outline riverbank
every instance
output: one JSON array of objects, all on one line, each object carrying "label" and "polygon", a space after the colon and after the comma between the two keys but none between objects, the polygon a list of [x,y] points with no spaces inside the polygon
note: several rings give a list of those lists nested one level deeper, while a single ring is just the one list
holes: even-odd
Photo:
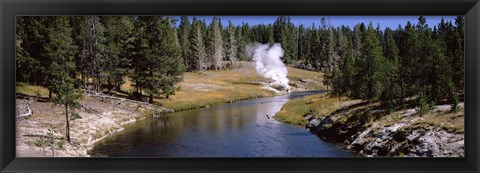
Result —
[{"label": "riverbank", "polygon": [[463,103],[459,104],[460,108],[457,112],[450,112],[450,105],[438,105],[432,110],[424,114],[418,113],[415,108],[410,108],[394,111],[389,113],[382,108],[379,103],[345,98],[332,97],[326,94],[318,94],[287,102],[274,118],[280,121],[291,124],[305,127],[325,140],[331,141],[342,144],[346,148],[357,152],[368,157],[464,157],[464,112]]},{"label": "riverbank", "polygon": [[[93,147],[94,143],[110,135],[123,130],[125,125],[136,121],[152,114],[150,110],[129,102],[85,95],[79,102],[83,107],[75,111],[77,115],[70,122],[71,143],[67,143],[65,139],[65,120],[64,107],[59,105],[55,106],[48,98],[48,90],[43,87],[21,83],[17,83],[17,95],[23,95],[17,99],[17,110],[19,115],[33,110],[29,117],[17,119],[16,126],[17,157],[89,157],[88,151]],[[177,111],[206,107],[221,104],[234,102],[242,100],[273,96],[282,94],[267,86],[269,80],[257,75],[252,62],[238,62],[238,68],[221,71],[208,71],[197,73],[185,73],[183,81],[178,84],[179,91],[168,99],[155,97],[154,104]],[[322,73],[298,69],[289,67],[289,73],[288,77],[292,86],[292,91],[302,91],[323,89],[322,81],[323,77]],[[121,89],[128,92],[131,88],[128,81]],[[50,142],[51,136],[54,140],[54,152]],[[48,137],[49,129],[53,130],[54,134]],[[116,95],[124,100],[127,95]],[[24,102],[28,102],[28,108]]]},{"label": "riverbank", "polygon": [[[70,127],[71,143],[66,142],[65,137],[65,116],[64,107],[59,105],[55,106],[52,102],[47,102],[29,99],[29,108],[34,111],[31,116],[27,118],[19,118],[16,122],[16,131],[17,157],[84,157],[89,156],[87,151],[93,147],[94,143],[112,134],[123,130],[124,125],[131,123],[144,118],[148,115],[148,110],[142,107],[137,109],[137,105],[127,103],[115,104],[110,101],[103,101],[99,99],[91,97],[85,97],[79,101],[84,106],[76,111],[77,116],[71,116]],[[22,113],[28,111],[25,103],[27,99],[17,99],[17,110]],[[54,139],[53,146],[54,148],[52,152],[52,139]],[[49,137],[48,132],[54,134]]]},{"label": "riverbank", "polygon": [[[278,91],[268,86],[268,83],[272,81],[263,77],[256,72],[254,63],[238,61],[235,68],[227,70],[194,72],[188,72],[184,74],[183,80],[176,85],[179,89],[176,93],[168,98],[158,97],[154,98],[154,103],[177,111],[208,107],[211,106],[239,101],[286,94]],[[287,77],[291,81],[288,83],[292,86],[291,91],[304,91],[325,89],[323,82],[323,73],[305,70],[292,67],[288,67],[288,73]],[[127,82],[122,86],[122,90],[127,91],[134,91],[127,78]]]}]

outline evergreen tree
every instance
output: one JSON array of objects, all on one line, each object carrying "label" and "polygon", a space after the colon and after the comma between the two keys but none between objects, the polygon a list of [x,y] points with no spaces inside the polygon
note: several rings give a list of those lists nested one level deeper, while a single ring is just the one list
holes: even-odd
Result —
[{"label": "evergreen tree", "polygon": [[333,71],[334,61],[337,61],[335,60],[336,52],[335,53],[336,40],[334,30],[331,26],[328,26],[328,51],[327,66],[327,70],[332,72]]},{"label": "evergreen tree", "polygon": [[101,90],[102,73],[105,71],[102,68],[102,61],[101,63],[104,47],[103,43],[104,41],[103,34],[105,30],[102,24],[101,24],[98,16],[92,16],[87,19],[86,38],[86,53],[85,58],[86,56],[86,61],[89,67],[88,68],[92,78],[93,78],[93,89],[98,92]]},{"label": "evergreen tree", "polygon": [[297,60],[304,61],[305,61],[307,54],[307,44],[308,46],[307,32],[303,24],[302,23],[299,27],[298,42],[298,51]]},{"label": "evergreen tree", "polygon": [[[176,90],[178,90],[178,88],[174,86],[179,82],[183,80],[183,73],[185,68],[181,54],[181,47],[180,47],[177,35],[176,30],[172,24],[170,19],[165,19],[161,28],[159,29],[163,30],[163,34],[160,38],[160,51],[158,54],[163,58],[161,62],[164,64],[160,65],[163,67],[161,82],[162,84],[160,88],[167,99],[172,95],[174,95]],[[152,98],[149,99],[153,102]]]},{"label": "evergreen tree", "polygon": [[307,39],[308,44],[306,47],[306,58],[305,65],[307,69],[311,69],[315,70],[319,68],[320,53],[321,49],[320,40],[318,31],[315,26],[315,24],[311,24],[313,25],[307,30],[307,35],[308,41]]},{"label": "evergreen tree", "polygon": [[193,23],[191,38],[191,52],[191,56],[194,63],[195,61],[195,70],[206,70],[207,68],[206,59],[207,61],[207,56],[203,39],[204,38],[202,30],[202,23],[194,18]]},{"label": "evergreen tree", "polygon": [[[17,49],[17,74],[21,73],[25,73],[25,75],[16,75],[19,77],[28,77],[27,81],[31,83],[43,86],[48,86],[47,79],[48,72],[47,70],[51,63],[52,63],[52,59],[46,55],[44,46],[47,44],[48,36],[48,31],[47,29],[54,17],[45,17],[25,16],[23,17],[18,17],[22,19],[18,21],[18,25],[17,32],[19,40],[16,46],[20,46],[22,49]],[[49,89],[49,98],[51,98],[52,91]],[[26,52],[21,52],[24,50]]]},{"label": "evergreen tree", "polygon": [[193,64],[190,56],[191,52],[189,52],[190,50],[190,35],[192,32],[192,27],[189,20],[187,16],[183,16],[182,15],[181,20],[178,30],[179,41],[182,51],[182,55],[184,63],[184,65],[187,71],[191,71],[194,70],[194,64]]},{"label": "evergreen tree", "polygon": [[377,34],[373,28],[372,24],[370,23],[364,37],[362,37],[362,43],[364,43],[360,51],[360,54],[363,55],[356,60],[356,64],[358,71],[356,78],[359,78],[358,86],[360,90],[358,97],[364,99],[378,99],[383,89],[383,84],[386,80],[385,69],[384,64],[388,63],[384,59],[383,55],[383,51]]},{"label": "evergreen tree", "polygon": [[24,42],[30,40],[27,40],[27,35],[26,30],[28,24],[26,20],[31,20],[31,18],[22,17],[17,19],[16,28],[16,42],[15,46],[16,54],[16,82],[32,82],[37,80],[34,78],[35,74],[42,73],[39,71],[40,65],[39,60],[34,58],[23,48]]},{"label": "evergreen tree", "polygon": [[217,17],[214,17],[211,26],[211,32],[213,39],[209,40],[211,41],[210,45],[213,47],[211,47],[212,55],[212,59],[213,69],[215,70],[219,70],[222,68],[223,52],[223,44],[222,31],[219,25],[219,21]]},{"label": "evergreen tree", "polygon": [[237,43],[235,31],[236,30],[235,27],[231,21],[229,21],[228,32],[228,39],[227,52],[228,58],[233,66],[234,64],[235,66],[235,62],[237,58]]},{"label": "evergreen tree", "polygon": [[323,71],[325,72],[325,68],[326,66],[328,71],[328,69],[330,61],[330,33],[329,28],[327,24],[327,20],[323,17],[321,19],[321,25],[318,31],[319,41],[319,47],[320,51],[318,52],[319,54],[318,64],[319,63],[316,69],[316,70]]},{"label": "evergreen tree", "polygon": [[266,31],[265,35],[266,37],[266,41],[270,46],[274,46],[273,45],[275,42],[274,34],[273,29],[273,27],[270,23],[266,28],[265,33]]},{"label": "evergreen tree", "polygon": [[395,104],[401,101],[400,94],[401,94],[400,87],[400,78],[399,74],[402,73],[399,68],[399,50],[396,44],[394,39],[393,32],[390,28],[386,28],[383,38],[385,47],[384,52],[384,57],[387,59],[388,63],[384,64],[387,76],[386,82],[384,83],[385,87],[382,92],[381,99],[386,106],[391,110],[395,107]]},{"label": "evergreen tree", "polygon": [[294,50],[291,49],[290,43],[289,39],[292,38],[288,35],[290,34],[294,34],[290,32],[289,24],[290,20],[288,17],[284,16],[279,16],[273,25],[273,30],[274,34],[275,42],[280,43],[285,52],[284,54],[283,61],[288,64],[293,58],[295,54]]},{"label": "evergreen tree", "polygon": [[352,48],[351,42],[350,42],[347,34],[348,30],[344,25],[339,30],[338,34],[337,51],[340,58],[335,64],[333,74],[333,94],[338,95],[342,95],[351,96],[352,79],[354,74],[353,67]]},{"label": "evergreen tree", "polygon": [[418,49],[415,47],[419,45],[418,42],[418,34],[415,30],[415,27],[408,21],[405,29],[400,31],[401,32],[397,44],[399,48],[400,66],[399,68],[403,71],[400,74],[401,94],[401,98],[406,98],[418,93],[416,93],[414,84],[417,80],[415,78],[416,69],[415,64],[418,55],[417,53]]},{"label": "evergreen tree", "polygon": [[52,91],[54,95],[52,99],[54,103],[63,105],[65,106],[66,124],[66,133],[67,141],[70,142],[70,127],[69,123],[70,121],[69,108],[73,108],[78,107],[78,102],[75,101],[81,97],[81,93],[74,86],[76,80],[74,70],[75,70],[74,55],[76,48],[73,43],[73,40],[71,36],[71,30],[67,17],[54,17],[48,29],[48,38],[47,36],[48,43],[45,47],[46,56],[53,60],[48,69],[48,88]]},{"label": "evergreen tree", "polygon": [[131,18],[124,16],[102,16],[100,19],[103,25],[108,32],[105,32],[104,51],[103,49],[104,54],[100,62],[102,71],[101,75],[107,83],[107,87],[109,94],[111,89],[116,88],[117,91],[120,91],[120,87],[124,82],[124,78],[128,72],[125,64],[127,60],[126,56],[124,56],[126,52],[123,50],[124,46],[128,40],[128,33],[132,32],[133,28],[133,24]]},{"label": "evergreen tree", "polygon": [[179,42],[178,42],[175,28],[171,25],[170,19],[161,17],[141,16],[138,20],[140,29],[142,28],[137,38],[136,50],[138,51],[136,58],[140,59],[144,62],[136,65],[135,73],[132,77],[136,82],[137,88],[143,89],[149,96],[149,102],[153,104],[153,98],[155,95],[164,94],[167,98],[175,93],[175,84],[181,80],[181,75],[184,69]]},{"label": "evergreen tree", "polygon": [[135,88],[135,92],[134,99],[141,99],[142,95],[142,89],[146,74],[147,68],[146,70],[147,64],[145,60],[144,60],[146,56],[148,48],[149,43],[147,37],[148,34],[146,30],[147,28],[146,23],[144,17],[137,17],[134,21],[135,32],[130,33],[131,38],[127,42],[126,48],[128,49],[127,55],[128,59],[129,67],[132,71],[128,75],[132,81],[132,86],[136,87]]}]

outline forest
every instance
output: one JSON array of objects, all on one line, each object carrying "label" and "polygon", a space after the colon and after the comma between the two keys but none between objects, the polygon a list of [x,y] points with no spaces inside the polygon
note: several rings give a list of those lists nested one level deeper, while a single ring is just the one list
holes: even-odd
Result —
[{"label": "forest", "polygon": [[[207,70],[223,70],[235,67],[235,61],[252,61],[246,48],[251,43],[260,43],[269,44],[280,43],[285,52],[283,60],[287,65],[325,73],[324,83],[331,88],[332,94],[368,100],[379,100],[391,110],[403,105],[406,100],[415,99],[417,105],[426,110],[438,103],[449,103],[456,105],[462,100],[464,88],[464,21],[463,16],[456,17],[455,22],[442,20],[437,26],[427,26],[425,17],[419,15],[417,23],[407,23],[396,28],[381,29],[379,25],[359,23],[352,28],[347,26],[331,27],[326,18],[322,18],[319,25],[306,26],[293,24],[288,16],[281,16],[272,24],[265,24],[250,26],[247,22],[236,26],[230,21],[228,26],[223,26],[220,18],[214,16],[211,24],[195,18],[191,21],[186,15],[179,18],[156,16],[77,16],[65,17],[43,16],[17,16],[16,31],[16,74],[17,82],[24,82],[47,87],[50,99],[67,107],[75,105],[75,100],[81,97],[81,89],[107,93],[116,92],[128,93],[129,97],[138,100],[146,99],[153,103],[153,97],[162,95],[167,99],[181,88],[176,88],[175,84],[181,81],[184,72],[195,72]],[[121,91],[120,87],[127,77],[131,80],[135,91]]]}]

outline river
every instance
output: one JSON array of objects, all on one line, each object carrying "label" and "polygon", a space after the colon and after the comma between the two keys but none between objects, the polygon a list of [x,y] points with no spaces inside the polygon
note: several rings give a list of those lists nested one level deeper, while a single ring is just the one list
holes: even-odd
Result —
[{"label": "river", "polygon": [[283,105],[290,99],[318,93],[320,91],[311,91],[307,92],[297,92],[287,95],[249,100],[206,108],[172,113],[166,118],[147,118],[128,125],[125,130],[108,137],[96,143],[94,147],[90,152],[93,157],[165,157],[169,158],[176,157],[353,157],[353,154],[336,145],[322,140],[314,134],[303,128],[282,123],[268,117],[273,115],[281,109]]}]

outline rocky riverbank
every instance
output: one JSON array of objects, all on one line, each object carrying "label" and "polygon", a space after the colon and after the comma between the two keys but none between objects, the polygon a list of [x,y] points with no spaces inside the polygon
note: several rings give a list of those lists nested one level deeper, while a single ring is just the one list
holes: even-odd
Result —
[{"label": "rocky riverbank", "polygon": [[399,109],[389,112],[378,102],[371,102],[359,100],[354,100],[344,97],[333,97],[327,94],[318,94],[288,101],[274,117],[277,120],[290,124],[305,127],[325,140],[338,143],[348,149],[359,153],[367,157],[464,157],[465,153],[464,148],[464,110],[463,103],[459,104],[457,111],[451,112],[451,105],[437,105],[431,110],[425,113],[420,113],[413,107],[409,108]]},{"label": "rocky riverbank", "polygon": [[347,148],[355,151],[368,157],[396,157],[400,156],[413,157],[464,157],[465,153],[464,148],[464,130],[458,127],[458,123],[463,124],[464,114],[463,104],[460,104],[460,111],[454,113],[450,112],[450,105],[441,105],[426,114],[420,114],[414,109],[394,112],[384,117],[374,120],[369,120],[362,118],[365,114],[382,114],[382,110],[370,110],[367,112],[362,112],[361,102],[350,106],[350,108],[341,109],[325,117],[317,118],[306,116],[309,122],[306,127],[324,139],[342,143]]},{"label": "rocky riverbank", "polygon": [[[125,125],[136,121],[152,114],[152,109],[147,105],[141,105],[125,100],[120,100],[89,96],[85,96],[80,102],[82,106],[70,118],[70,129],[71,141],[69,144],[65,139],[65,116],[64,107],[60,105],[55,105],[51,102],[38,99],[17,99],[17,111],[21,114],[31,108],[32,112],[30,116],[23,118],[17,118],[16,127],[16,157],[86,157],[90,155],[86,152],[93,147],[94,143],[112,134],[123,130]],[[169,110],[158,109],[159,112],[165,112]]]}]

